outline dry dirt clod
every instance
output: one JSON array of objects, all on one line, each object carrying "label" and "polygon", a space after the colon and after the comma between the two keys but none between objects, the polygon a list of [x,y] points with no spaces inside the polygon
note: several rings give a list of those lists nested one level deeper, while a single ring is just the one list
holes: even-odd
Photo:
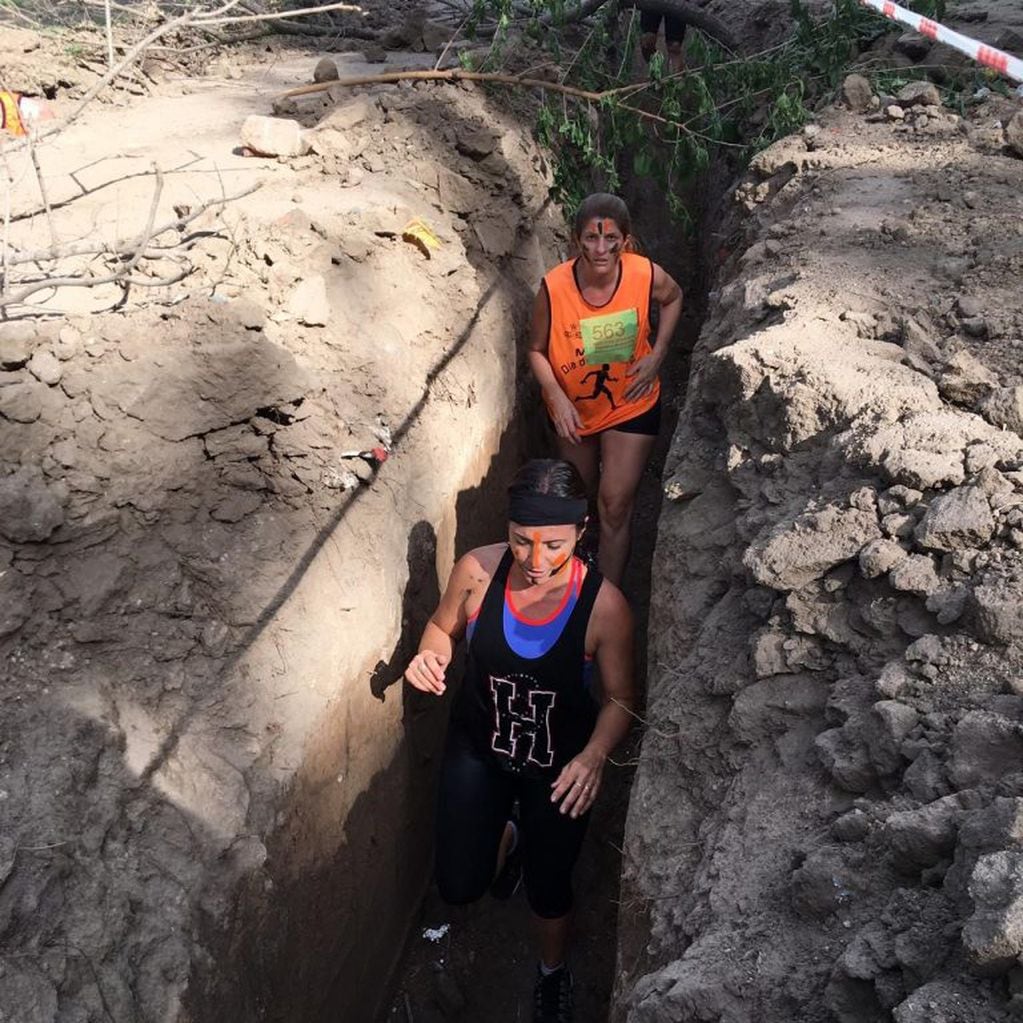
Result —
[{"label": "dry dirt clod", "polygon": [[918,81],[909,83],[901,88],[895,97],[902,107],[930,106],[939,107],[941,103],[940,94],[936,86],[929,82]]},{"label": "dry dirt clod", "polygon": [[300,124],[295,120],[257,115],[250,115],[242,124],[240,135],[242,143],[255,153],[264,156],[301,156],[309,151],[309,143]]},{"label": "dry dirt clod", "polygon": [[313,81],[318,83],[337,80],[339,76],[337,65],[334,60],[328,57],[322,57],[315,67],[313,74]]},{"label": "dry dirt clod", "polygon": [[862,112],[870,109],[873,91],[869,82],[864,76],[857,74],[850,74],[844,79],[841,88],[841,100],[849,109],[855,112]]},{"label": "dry dirt clod", "polygon": [[1005,136],[1006,144],[1012,153],[1018,157],[1023,158],[1023,111],[1017,111],[1009,120],[1005,127]]}]

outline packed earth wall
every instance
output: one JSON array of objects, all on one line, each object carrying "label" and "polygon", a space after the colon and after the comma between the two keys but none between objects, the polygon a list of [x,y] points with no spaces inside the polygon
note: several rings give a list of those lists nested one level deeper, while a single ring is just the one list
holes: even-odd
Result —
[{"label": "packed earth wall", "polygon": [[[500,535],[506,483],[521,455],[519,345],[537,280],[563,253],[562,219],[549,202],[545,164],[519,127],[474,89],[394,87],[314,98],[293,113],[316,133],[316,150],[290,159],[230,158],[238,121],[215,105],[235,101],[266,110],[290,65],[309,75],[315,59],[274,63],[275,80],[189,84],[211,116],[185,124],[191,161],[185,174],[168,178],[164,204],[194,202],[198,186],[262,171],[263,189],[232,209],[228,230],[204,223],[206,299],[194,282],[98,315],[45,316],[0,325],[0,730],[0,1018],[25,1023],[108,1021],[369,1021],[375,1018],[429,873],[433,768],[447,703],[407,692],[400,678],[457,552]],[[67,168],[86,161],[99,135],[89,124],[67,138]],[[194,125],[223,122],[231,135],[205,138]],[[404,226],[418,217],[434,245],[409,236]],[[42,154],[59,194],[58,149]],[[94,190],[132,187],[129,173]],[[152,112],[139,111],[139,132],[150,131]]]},{"label": "packed earth wall", "polygon": [[1023,859],[1023,702],[1019,648],[1023,635],[1023,452],[1018,355],[1023,342],[1023,164],[1003,131],[1019,104],[993,96],[963,119],[942,107],[934,86],[914,85],[895,116],[861,78],[816,123],[762,153],[733,196],[720,268],[666,470],[651,597],[649,690],[645,738],[627,824],[615,1019],[634,1023],[989,1022],[1007,1019],[1019,1000]]}]

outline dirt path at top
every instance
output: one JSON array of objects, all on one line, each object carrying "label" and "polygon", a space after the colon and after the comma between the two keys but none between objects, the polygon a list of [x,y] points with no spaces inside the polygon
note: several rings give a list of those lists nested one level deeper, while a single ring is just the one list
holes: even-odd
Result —
[{"label": "dirt path at top", "polygon": [[[87,239],[131,238],[143,229],[154,191],[153,167],[161,169],[165,181],[155,222],[173,220],[175,206],[188,206],[259,186],[257,190],[229,204],[227,216],[229,224],[247,213],[270,222],[300,203],[310,207],[325,203],[335,212],[393,204],[393,191],[369,177],[356,188],[341,189],[332,176],[304,176],[296,182],[295,171],[315,165],[312,157],[297,164],[272,157],[241,156],[239,130],[247,115],[270,114],[273,101],[288,89],[308,83],[320,52],[286,47],[270,54],[240,50],[233,54],[237,70],[231,77],[216,76],[164,81],[145,99],[117,109],[94,103],[75,124],[39,149],[39,159],[55,215],[60,245]],[[359,52],[330,54],[344,76],[433,66],[433,54],[392,53],[386,65],[366,63]],[[64,290],[44,310],[74,315],[106,309],[117,296],[116,288]],[[49,240],[45,219],[41,213],[14,225],[11,243],[37,247]],[[26,174],[25,186],[14,191],[14,214],[39,206],[39,197]],[[303,105],[309,111],[323,109],[316,97]]]}]

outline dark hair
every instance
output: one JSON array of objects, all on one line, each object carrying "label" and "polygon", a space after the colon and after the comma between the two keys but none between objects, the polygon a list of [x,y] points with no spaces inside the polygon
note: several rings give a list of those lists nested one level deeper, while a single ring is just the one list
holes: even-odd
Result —
[{"label": "dark hair", "polygon": [[578,208],[573,221],[573,233],[576,238],[580,237],[585,226],[591,219],[612,219],[626,237],[631,234],[631,219],[627,205],[620,197],[606,193],[594,193],[583,199]]},{"label": "dark hair", "polygon": [[526,463],[519,469],[508,488],[509,497],[528,494],[537,495],[546,495],[577,500],[587,500],[587,494],[584,482],[577,468],[569,462],[556,459],[533,459]]}]

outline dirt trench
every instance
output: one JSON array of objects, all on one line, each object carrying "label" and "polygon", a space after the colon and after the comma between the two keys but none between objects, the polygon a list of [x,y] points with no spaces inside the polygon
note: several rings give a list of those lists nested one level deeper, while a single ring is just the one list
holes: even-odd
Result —
[{"label": "dirt trench", "polygon": [[[499,531],[503,482],[537,437],[522,421],[514,345],[539,274],[564,253],[564,229],[546,200],[546,166],[520,130],[473,90],[386,88],[294,113],[312,125],[342,110],[333,149],[285,161],[231,160],[232,135],[205,140],[189,121],[169,141],[190,151],[166,204],[195,200],[203,179],[267,177],[222,235],[209,223],[206,302],[174,289],[130,310],[0,326],[0,630],[4,831],[0,837],[0,1011],[22,1023],[108,1020],[372,1020],[382,1013],[404,939],[444,921],[470,937],[408,959],[397,984],[425,997],[414,1018],[526,1019],[531,965],[523,907],[483,907],[456,919],[427,899],[431,782],[445,712],[394,685],[455,554]],[[664,479],[645,479],[640,534],[653,543],[647,721],[625,836],[622,893],[613,880],[629,777],[624,770],[594,827],[580,885],[597,910],[581,945],[581,1018],[650,1022],[1006,1020],[1016,1001],[1019,752],[1018,649],[1023,454],[1018,390],[1020,161],[1005,150],[1006,108],[995,95],[960,120],[933,102],[911,106],[901,119],[836,109],[760,157],[724,216],[699,238],[716,278]],[[230,101],[232,124],[308,74],[314,56],[276,55],[248,78],[167,83],[160,113]],[[169,133],[152,113],[134,126],[146,144],[117,156],[87,191],[140,200],[131,165]],[[48,172],[63,183],[95,171],[86,130]],[[430,219],[443,245],[430,259],[400,236],[410,216]],[[100,223],[118,203],[66,207]],[[627,584],[642,607],[646,568]]]}]

